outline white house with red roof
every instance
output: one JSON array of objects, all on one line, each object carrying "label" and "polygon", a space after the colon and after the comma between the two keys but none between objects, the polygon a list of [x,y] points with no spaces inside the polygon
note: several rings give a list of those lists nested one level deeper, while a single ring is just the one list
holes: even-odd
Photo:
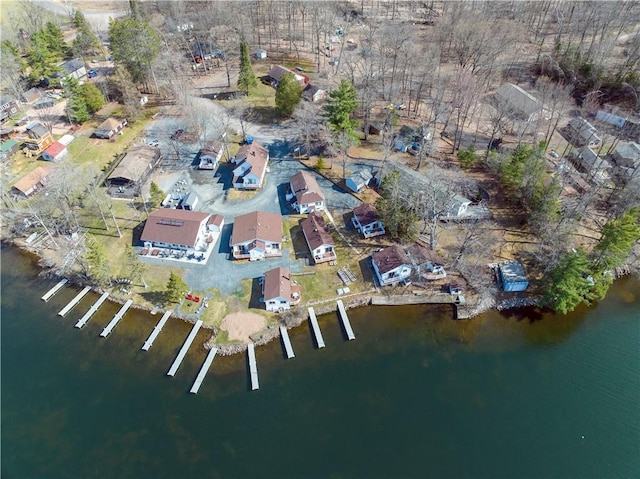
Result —
[{"label": "white house with red roof", "polygon": [[273,312],[283,312],[290,309],[292,305],[298,304],[301,299],[301,289],[299,284],[291,279],[290,271],[286,268],[278,267],[265,272],[262,282],[262,295],[266,310]]},{"label": "white house with red roof", "polygon": [[224,219],[216,218],[217,226],[212,221],[212,215],[209,213],[178,209],[162,208],[151,213],[147,219],[140,239],[143,243],[145,248],[159,248],[189,251],[206,251],[216,238],[214,226],[220,229]]},{"label": "white house with red roof", "polygon": [[269,159],[269,150],[254,140],[252,143],[243,145],[231,160],[232,163],[237,165],[233,172],[233,187],[239,189],[258,189],[262,187],[266,172]]},{"label": "white house with red roof", "polygon": [[290,182],[291,198],[296,198],[292,205],[295,210],[302,214],[314,211],[323,211],[325,208],[325,197],[314,176],[310,172],[304,171],[300,171],[291,177]]},{"label": "white house with red roof", "polygon": [[65,157],[68,152],[66,145],[60,142],[61,141],[56,141],[46,148],[42,155],[43,160],[48,161],[58,161]]},{"label": "white house with red roof", "polygon": [[260,211],[256,211],[250,213],[238,216],[234,219],[233,228],[230,243],[234,259],[248,259],[251,261],[260,260],[270,257],[278,257],[282,256],[282,236],[283,226],[282,215]]},{"label": "white house with red roof", "polygon": [[412,272],[412,263],[404,249],[397,245],[393,245],[372,254],[372,265],[377,278],[381,286],[391,285],[402,281],[406,281]]}]

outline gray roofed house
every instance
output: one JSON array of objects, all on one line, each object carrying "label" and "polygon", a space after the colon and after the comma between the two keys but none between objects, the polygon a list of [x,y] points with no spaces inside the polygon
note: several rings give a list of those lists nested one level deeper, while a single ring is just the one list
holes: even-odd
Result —
[{"label": "gray roofed house", "polygon": [[302,97],[306,100],[312,102],[317,102],[322,100],[326,98],[327,92],[317,86],[312,84],[308,84],[304,89],[302,93]]},{"label": "gray roofed house", "polygon": [[640,144],[633,142],[618,144],[611,154],[613,160],[618,168],[625,172],[630,173],[639,168],[640,168]]},{"label": "gray roofed house", "polygon": [[78,80],[82,79],[87,75],[87,71],[85,65],[83,61],[79,59],[72,59],[61,63],[58,65],[62,68],[63,72],[56,75],[57,77],[62,79],[61,83],[68,78],[74,78]]},{"label": "gray roofed house", "polygon": [[498,265],[498,274],[499,282],[502,286],[503,290],[509,292],[525,291],[529,282],[524,269],[521,263],[517,261],[510,261]]},{"label": "gray roofed house", "polygon": [[115,196],[126,196],[130,197],[139,194],[142,185],[148,178],[153,169],[161,158],[160,149],[146,145],[137,145],[130,148],[120,162],[113,170],[105,181],[105,185],[110,188],[110,193]]},{"label": "gray roofed house", "polygon": [[364,168],[354,173],[347,178],[345,182],[348,188],[355,192],[359,192],[368,186],[373,177],[370,169]]},{"label": "gray roofed house", "polygon": [[300,84],[303,88],[307,85],[308,81],[307,77],[285,67],[280,65],[271,65],[268,75],[272,80],[271,85],[275,88],[277,88],[279,82],[283,75],[287,74],[291,74]]},{"label": "gray roofed house", "polygon": [[592,124],[582,117],[577,117],[570,120],[565,130],[567,138],[573,146],[578,147],[588,146],[591,147],[595,147],[599,145],[601,141],[596,128]]},{"label": "gray roofed house", "polygon": [[543,104],[532,95],[520,87],[511,83],[504,83],[495,91],[495,100],[498,104],[498,108],[505,109],[509,117],[516,120],[533,121],[538,118],[543,109]]}]

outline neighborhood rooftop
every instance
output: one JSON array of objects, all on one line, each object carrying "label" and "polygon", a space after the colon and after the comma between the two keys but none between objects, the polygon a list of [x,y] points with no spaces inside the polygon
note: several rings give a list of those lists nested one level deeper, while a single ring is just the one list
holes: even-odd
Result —
[{"label": "neighborhood rooftop", "polygon": [[178,209],[162,208],[150,214],[146,221],[141,237],[141,241],[157,242],[171,244],[193,245],[198,236],[202,222],[211,215],[208,213]]},{"label": "neighborhood rooftop", "polygon": [[236,217],[233,224],[232,239],[233,244],[243,243],[249,241],[257,239],[278,243],[282,242],[282,215],[260,211],[256,211]]},{"label": "neighborhood rooftop", "polygon": [[397,245],[393,245],[383,249],[383,250],[373,253],[373,260],[377,266],[380,273],[383,274],[393,270],[402,265],[410,265],[412,264],[409,258],[403,248]]}]

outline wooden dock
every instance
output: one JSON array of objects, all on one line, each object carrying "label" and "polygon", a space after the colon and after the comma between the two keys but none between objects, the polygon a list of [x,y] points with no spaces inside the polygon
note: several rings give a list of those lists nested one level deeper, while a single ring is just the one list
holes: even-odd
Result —
[{"label": "wooden dock", "polygon": [[283,342],[285,349],[286,354],[288,359],[294,358],[295,356],[290,340],[287,329],[285,326],[280,326],[280,331]]},{"label": "wooden dock", "polygon": [[133,302],[130,298],[121,308],[118,312],[100,334],[101,337],[107,337],[115,327],[122,318]]},{"label": "wooden dock", "polygon": [[210,367],[217,352],[217,348],[213,347],[209,352],[201,368],[191,389],[190,388],[190,393],[197,394],[198,391]]},{"label": "wooden dock", "polygon": [[58,314],[59,316],[64,317],[72,308],[76,306],[83,297],[91,290],[91,286],[87,286],[71,300]]},{"label": "wooden dock", "polygon": [[252,390],[258,390],[259,388],[257,365],[255,357],[254,344],[249,342],[248,349],[248,355],[250,372],[251,380],[251,386]]},{"label": "wooden dock", "polygon": [[42,295],[41,299],[46,302],[62,288],[68,281],[69,280],[65,278],[60,281],[43,296]]},{"label": "wooden dock", "polygon": [[355,336],[351,326],[342,300],[337,300],[337,304],[340,318],[341,318],[345,331],[349,340],[354,340]]},{"label": "wooden dock", "polygon": [[105,301],[108,297],[110,293],[106,292],[101,295],[101,296],[87,312],[75,325],[76,328],[82,328]]},{"label": "wooden dock", "polygon": [[172,312],[173,311],[166,311],[160,320],[154,328],[146,342],[142,345],[142,350],[148,351],[168,320]]},{"label": "wooden dock", "polygon": [[325,347],[324,341],[321,333],[313,307],[309,307],[308,310],[312,327],[317,344],[319,349]]},{"label": "wooden dock", "polygon": [[203,324],[203,320],[198,320],[194,325],[191,331],[187,337],[182,347],[173,363],[170,368],[167,374],[169,376],[174,376],[181,363],[185,356],[190,346],[195,338],[198,331]]}]

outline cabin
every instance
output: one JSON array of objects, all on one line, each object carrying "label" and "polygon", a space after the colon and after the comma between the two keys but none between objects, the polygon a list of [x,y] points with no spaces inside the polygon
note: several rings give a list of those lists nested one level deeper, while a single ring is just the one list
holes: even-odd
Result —
[{"label": "cabin", "polygon": [[21,97],[21,101],[24,103],[29,104],[33,104],[34,103],[41,98],[42,94],[41,90],[37,88],[34,87],[22,93]]},{"label": "cabin", "polygon": [[16,140],[12,139],[8,139],[0,144],[0,160],[4,160],[9,158],[15,154],[19,149],[19,144]]},{"label": "cabin", "polygon": [[56,74],[56,78],[60,78],[60,83],[61,85],[65,82],[63,81],[73,78],[77,80],[83,79],[87,74],[87,70],[83,61],[79,59],[70,59],[72,60],[65,61],[59,64],[62,69],[61,73]]},{"label": "cabin", "polygon": [[354,209],[353,212],[352,223],[356,230],[362,234],[365,238],[369,238],[377,236],[384,235],[386,232],[382,223],[378,218],[376,207],[372,204],[368,203],[363,203]]},{"label": "cabin", "polygon": [[270,83],[273,88],[277,88],[280,80],[285,74],[289,74],[293,75],[296,80],[304,89],[309,81],[308,77],[295,72],[283,66],[279,65],[271,65],[268,76]]},{"label": "cabin", "polygon": [[613,161],[620,170],[622,172],[630,176],[640,167],[640,144],[633,142],[621,142],[616,146],[614,150],[610,155]]},{"label": "cabin", "polygon": [[230,247],[232,251],[232,255],[234,259],[248,259],[251,261],[262,260],[269,257],[278,257],[282,256],[282,236],[283,226],[282,215],[260,211],[256,211],[250,213],[238,216],[234,219],[232,234],[230,240]]},{"label": "cabin", "polygon": [[240,148],[235,156],[231,159],[231,163],[238,165],[233,171],[233,178],[232,183],[234,188],[241,189],[255,190],[261,188],[267,171],[267,167],[269,159],[269,150],[254,140]]},{"label": "cabin", "polygon": [[51,171],[48,167],[40,166],[24,176],[14,184],[12,186],[13,189],[26,197],[30,197],[38,191],[46,186]]},{"label": "cabin", "polygon": [[386,286],[396,284],[400,282],[407,282],[412,272],[412,264],[410,259],[403,248],[397,245],[393,245],[376,252],[371,255],[373,269],[380,286]]},{"label": "cabin", "polygon": [[311,212],[306,219],[301,222],[302,231],[314,262],[316,264],[332,261],[335,261],[337,258],[334,241],[331,235],[322,215],[316,212]]},{"label": "cabin", "polygon": [[117,197],[133,197],[140,194],[141,189],[160,160],[161,156],[160,149],[146,145],[137,145],[131,147],[110,174],[105,181],[105,185],[109,190],[110,195]]},{"label": "cabin", "polygon": [[39,122],[33,121],[26,126],[26,132],[28,137],[24,142],[24,146],[29,149],[34,151],[39,154],[52,144],[54,141],[49,130],[40,123]]},{"label": "cabin", "polygon": [[321,101],[325,99],[327,95],[326,91],[313,84],[307,84],[302,93],[302,98],[313,103]]},{"label": "cabin", "polygon": [[107,118],[106,120],[97,127],[92,136],[97,138],[106,139],[111,139],[115,135],[121,132],[126,125],[128,124],[126,119]]},{"label": "cabin", "polygon": [[213,240],[212,230],[208,227],[212,215],[209,213],[175,209],[160,208],[150,214],[145,223],[140,239],[145,248],[175,249],[183,251],[206,251]]},{"label": "cabin", "polygon": [[259,60],[266,59],[268,55],[267,51],[263,49],[257,49],[253,54],[253,56],[254,58]]},{"label": "cabin", "polygon": [[41,155],[43,160],[48,161],[58,161],[65,157],[67,153],[67,149],[65,145],[59,141],[56,141],[49,146]]},{"label": "cabin", "polygon": [[282,313],[300,302],[301,298],[301,288],[299,284],[291,279],[291,274],[289,270],[285,268],[279,267],[266,271],[261,279],[262,287],[262,298],[267,311]]},{"label": "cabin", "polygon": [[180,209],[194,211],[199,201],[199,199],[195,192],[190,192],[184,196],[176,208]]},{"label": "cabin", "polygon": [[8,120],[13,116],[17,114],[19,110],[19,106],[17,101],[13,99],[9,100],[3,98],[0,102],[0,122],[4,122]]},{"label": "cabin", "polygon": [[358,193],[368,187],[373,178],[371,170],[364,168],[354,173],[348,177],[345,181],[346,186],[353,192]]},{"label": "cabin", "polygon": [[510,261],[498,265],[498,281],[503,290],[507,292],[517,292],[524,291],[527,289],[529,282],[524,269],[521,263],[517,261]]},{"label": "cabin", "polygon": [[291,195],[288,199],[294,199],[292,206],[296,211],[302,214],[309,213],[313,211],[323,211],[325,208],[325,197],[314,176],[310,172],[304,171],[300,171],[292,176],[289,184]]},{"label": "cabin", "polygon": [[205,170],[215,170],[218,166],[218,165],[223,153],[223,144],[220,140],[215,140],[210,143],[204,148],[200,151],[198,169]]},{"label": "cabin", "polygon": [[601,142],[597,129],[592,124],[582,117],[578,117],[570,120],[565,130],[567,140],[575,147],[580,148],[586,146],[592,148],[597,147]]},{"label": "cabin", "polygon": [[543,112],[543,104],[532,95],[520,87],[511,83],[505,83],[496,90],[494,97],[494,106],[500,110],[505,112],[510,119],[532,122],[537,120]]},{"label": "cabin", "polygon": [[421,279],[430,280],[436,280],[444,278],[447,276],[444,266],[444,260],[434,251],[429,249],[419,242],[416,242],[406,250],[407,256],[410,258],[413,268]]}]

